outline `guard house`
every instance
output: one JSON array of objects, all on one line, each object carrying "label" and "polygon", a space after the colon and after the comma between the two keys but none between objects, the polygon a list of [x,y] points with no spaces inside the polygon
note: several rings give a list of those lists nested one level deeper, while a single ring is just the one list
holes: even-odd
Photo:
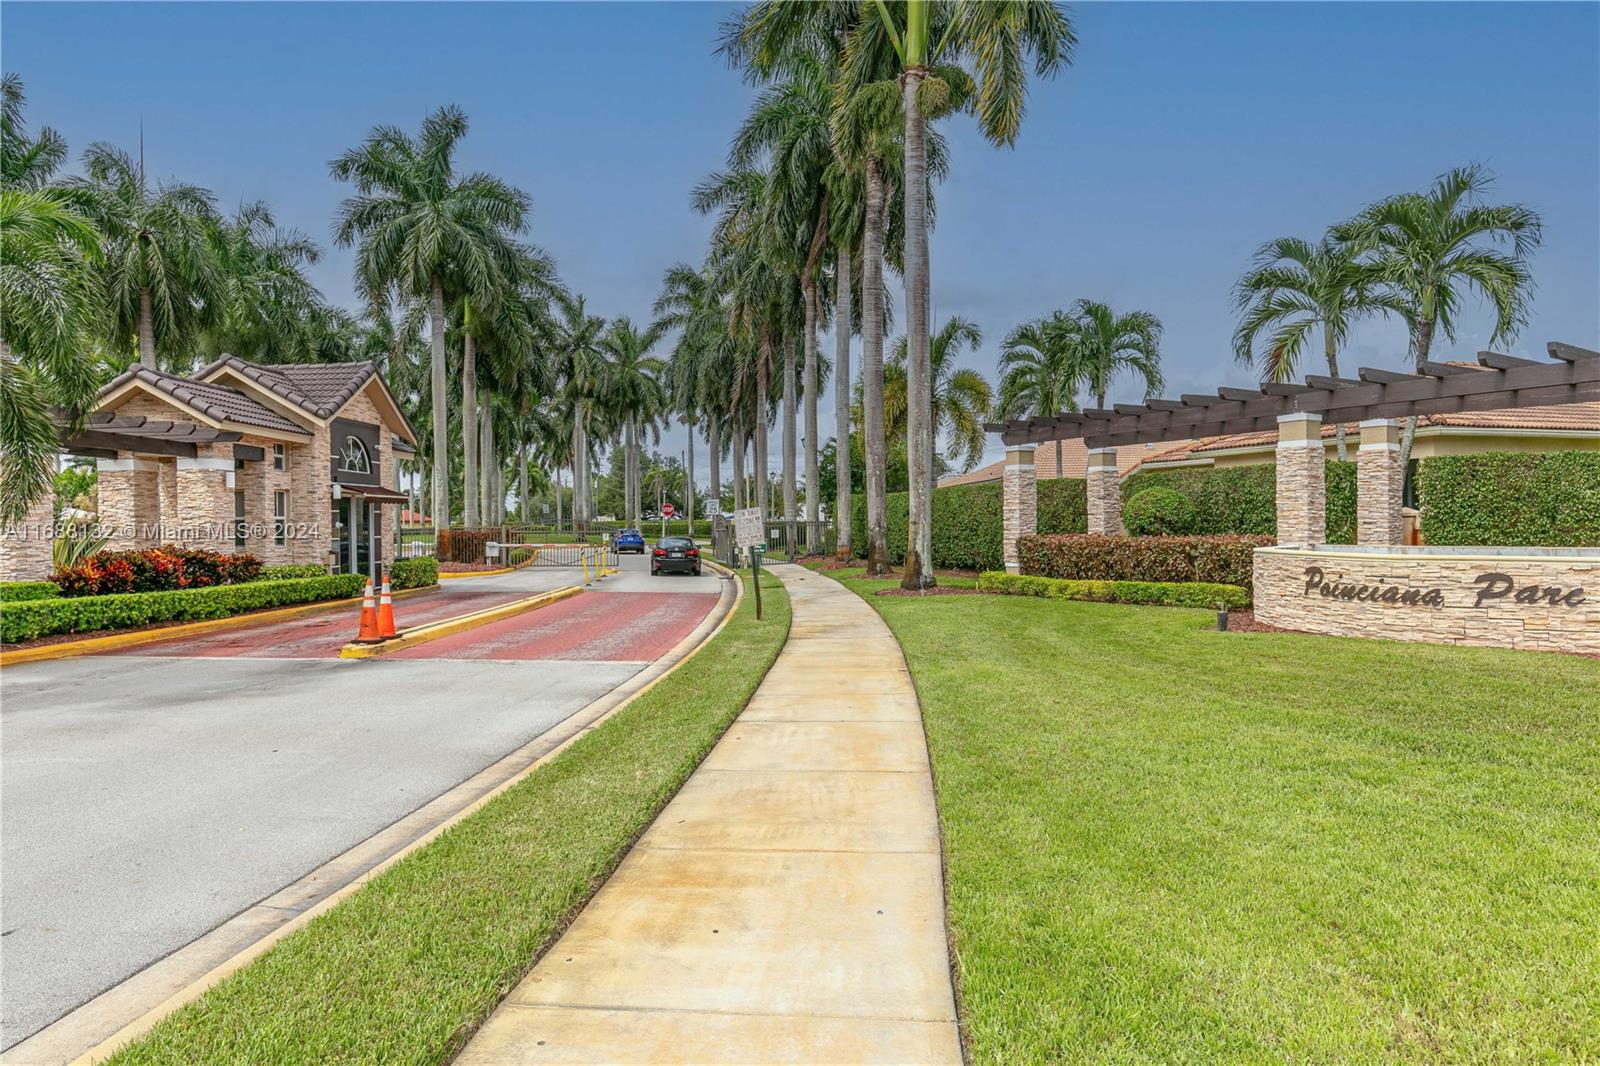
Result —
[{"label": "guard house", "polygon": [[[227,356],[186,377],[135,366],[104,386],[81,431],[64,437],[62,450],[97,460],[99,523],[115,551],[172,544],[254,554],[268,564],[324,564],[334,571],[370,572],[375,561],[391,561],[398,510],[408,498],[397,490],[398,459],[416,455],[416,433],[372,362],[262,365]],[[49,544],[7,537],[6,578],[44,577],[50,566]]]}]

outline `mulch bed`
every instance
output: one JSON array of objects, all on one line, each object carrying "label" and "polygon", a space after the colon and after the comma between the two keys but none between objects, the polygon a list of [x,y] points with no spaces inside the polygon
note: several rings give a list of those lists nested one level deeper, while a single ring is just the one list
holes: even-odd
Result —
[{"label": "mulch bed", "polygon": [[438,572],[443,573],[468,573],[498,570],[506,568],[504,564],[442,562],[438,564]]},{"label": "mulch bed", "polygon": [[1277,633],[1293,631],[1270,625],[1256,620],[1252,610],[1231,610],[1228,615],[1228,631],[1233,632],[1268,632]]},{"label": "mulch bed", "polygon": [[892,588],[876,590],[874,596],[912,597],[955,595],[980,595],[985,594],[981,590],[974,588],[964,588],[939,586],[924,590],[909,590],[901,588]]}]

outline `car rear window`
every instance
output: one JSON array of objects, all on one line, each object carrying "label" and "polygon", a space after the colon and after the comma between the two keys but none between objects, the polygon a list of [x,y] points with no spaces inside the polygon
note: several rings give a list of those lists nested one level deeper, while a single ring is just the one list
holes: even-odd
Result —
[{"label": "car rear window", "polygon": [[662,539],[658,542],[661,547],[680,548],[692,546],[692,541],[685,537],[667,537]]}]

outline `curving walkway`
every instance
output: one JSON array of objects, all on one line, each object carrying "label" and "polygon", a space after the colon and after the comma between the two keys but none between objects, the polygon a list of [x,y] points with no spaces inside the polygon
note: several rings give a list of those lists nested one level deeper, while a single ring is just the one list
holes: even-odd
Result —
[{"label": "curving walkway", "polygon": [[562,937],[476,1034],[457,1063],[961,1063],[948,961],[936,810],[919,708],[898,644],[872,608],[837,583],[796,566],[774,565],[792,600],[793,620],[789,641],[745,711]]}]

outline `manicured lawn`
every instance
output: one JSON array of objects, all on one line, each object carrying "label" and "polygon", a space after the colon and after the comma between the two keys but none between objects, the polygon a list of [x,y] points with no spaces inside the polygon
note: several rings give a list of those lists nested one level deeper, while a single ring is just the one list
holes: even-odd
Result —
[{"label": "manicured lawn", "polygon": [[[1208,612],[980,596],[915,599],[868,596],[902,641],[924,705],[947,849],[950,917],[973,1062],[1574,1062],[1600,1059],[1600,662],[1561,656],[1273,634],[1216,634]],[[891,582],[846,581],[862,591]]]},{"label": "manicured lawn", "polygon": [[789,624],[789,600],[777,579],[763,574],[764,621],[757,624],[749,588],[735,616],[709,646],[638,700],[472,816],[179,1012],[111,1061],[119,1063],[428,1063],[448,1060],[608,874],[625,849],[692,772],[755,690],[783,643]]}]

